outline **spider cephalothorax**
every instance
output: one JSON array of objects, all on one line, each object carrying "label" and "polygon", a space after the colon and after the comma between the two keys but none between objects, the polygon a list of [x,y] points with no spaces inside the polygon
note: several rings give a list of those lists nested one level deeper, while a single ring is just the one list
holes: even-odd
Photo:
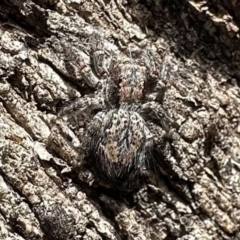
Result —
[{"label": "spider cephalothorax", "polygon": [[90,154],[93,159],[95,170],[103,179],[111,181],[112,185],[121,185],[121,183],[129,185],[129,180],[133,182],[137,181],[139,176],[143,170],[145,170],[150,155],[150,151],[152,144],[152,135],[148,129],[145,122],[139,114],[133,111],[121,109],[110,110],[100,121],[98,131],[94,132],[91,137]]}]

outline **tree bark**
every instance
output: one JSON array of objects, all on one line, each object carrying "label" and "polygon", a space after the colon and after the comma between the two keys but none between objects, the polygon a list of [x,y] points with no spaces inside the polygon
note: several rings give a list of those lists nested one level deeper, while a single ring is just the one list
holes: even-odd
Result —
[{"label": "tree bark", "polygon": [[[0,239],[95,239],[156,239],[201,240],[240,239],[239,225],[240,221],[240,86],[240,54],[239,33],[240,15],[237,1],[232,0],[224,1],[124,0],[105,1],[99,0],[2,0],[0,4],[0,162]],[[69,124],[57,116],[58,109],[63,109],[66,102],[88,95],[94,96],[97,88],[95,82],[101,82],[101,78],[94,68],[91,49],[91,36],[94,31],[100,32],[111,50],[123,58],[134,59],[132,49],[154,48],[159,57],[149,64],[148,68],[159,71],[158,80],[165,87],[152,91],[150,82],[146,83],[145,89],[149,92],[149,102],[157,101],[155,95],[160,96],[162,115],[156,118],[150,115],[149,123],[155,134],[155,146],[153,151],[155,169],[146,179],[145,183],[136,190],[124,193],[89,183],[87,174],[79,178],[75,167],[81,165],[82,157],[78,150],[84,140],[80,138],[74,124]],[[83,73],[81,63],[77,56],[80,49],[86,59],[83,68],[89,70],[92,83]],[[161,124],[161,119],[165,119],[165,124]],[[84,129],[84,121],[80,129]]]}]

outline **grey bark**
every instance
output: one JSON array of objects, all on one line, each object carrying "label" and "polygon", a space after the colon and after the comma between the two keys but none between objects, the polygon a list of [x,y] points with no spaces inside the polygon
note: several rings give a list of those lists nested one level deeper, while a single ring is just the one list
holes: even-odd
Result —
[{"label": "grey bark", "polygon": [[[202,1],[118,0],[110,1],[92,0],[88,1],[74,0],[2,0],[0,4],[0,168],[0,239],[175,239],[181,240],[198,239],[240,239],[239,227],[240,219],[240,115],[239,28],[240,15],[237,1]],[[73,100],[90,92],[94,95],[95,81],[100,81],[99,76],[95,74],[87,46],[88,35],[94,30],[103,32],[104,39],[114,50],[124,57],[130,48],[144,49],[153,46],[163,59],[169,59],[165,73],[162,61],[161,73],[167,86],[161,100],[163,118],[171,119],[174,124],[164,129],[160,128],[155,129],[157,147],[156,168],[147,182],[137,190],[126,194],[112,194],[111,189],[89,185],[87,180],[79,180],[76,172],[68,169],[81,164],[82,159],[78,150],[82,141],[71,126],[55,116],[65,102]],[[86,51],[86,63],[93,83],[90,87],[89,78],[79,71],[79,63],[75,56],[79,49]]]}]

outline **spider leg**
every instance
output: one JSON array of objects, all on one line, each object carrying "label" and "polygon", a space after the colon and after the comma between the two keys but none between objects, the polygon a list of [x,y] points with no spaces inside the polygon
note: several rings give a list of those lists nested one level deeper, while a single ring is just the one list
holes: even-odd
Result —
[{"label": "spider leg", "polygon": [[93,111],[99,109],[103,109],[105,105],[105,102],[103,98],[99,97],[94,98],[88,97],[83,97],[76,99],[76,100],[67,106],[61,109],[58,114],[58,117],[67,117],[68,121],[71,117],[74,117],[76,122],[79,123],[76,125],[81,126],[81,122],[83,122],[87,123],[91,120],[93,115]]},{"label": "spider leg", "polygon": [[[51,134],[49,138],[49,144],[51,149],[60,153],[61,157],[67,161],[71,166],[79,166],[82,162],[86,155],[86,149],[88,145],[89,139],[85,129],[85,125],[88,125],[91,121],[93,117],[92,111],[104,107],[104,100],[99,97],[94,98],[86,97],[82,97],[77,99],[59,112],[57,119],[53,119]],[[72,120],[71,117],[74,117],[77,123],[78,124],[72,124],[76,127],[74,128],[69,127],[69,121]],[[66,117],[67,122],[62,118]],[[84,126],[81,126],[81,123],[84,123]]]},{"label": "spider leg", "polygon": [[170,128],[170,127],[174,125],[173,121],[171,117],[167,116],[166,111],[160,104],[154,101],[153,101],[143,104],[140,111],[142,116],[143,116],[147,119],[150,119],[155,122],[158,126],[161,126],[164,130],[168,131]]}]

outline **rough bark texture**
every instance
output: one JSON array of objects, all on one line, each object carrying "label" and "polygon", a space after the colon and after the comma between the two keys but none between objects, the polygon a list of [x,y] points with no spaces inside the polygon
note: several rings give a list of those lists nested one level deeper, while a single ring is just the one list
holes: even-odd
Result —
[{"label": "rough bark texture", "polygon": [[[240,75],[240,49],[239,34],[240,14],[238,1],[232,0],[221,1],[127,0],[104,1],[100,0],[0,0],[0,145],[0,239],[135,239],[176,239],[181,240],[202,239],[240,239],[239,227],[240,221],[240,91],[239,87]],[[153,47],[159,55],[161,69],[159,78],[165,85],[160,101],[162,117],[149,121],[155,132],[155,169],[145,182],[139,189],[125,193],[113,193],[112,189],[90,184],[86,174],[79,179],[75,166],[81,164],[82,158],[78,150],[84,140],[78,137],[76,129],[60,118],[56,118],[58,110],[67,102],[88,94],[95,94],[97,82],[101,81],[86,44],[93,30],[103,32],[103,37],[118,55],[127,56],[129,48],[143,49]],[[86,55],[87,62],[83,72],[76,56],[79,49]],[[157,88],[149,91],[149,102],[157,102],[154,96],[159,94]],[[168,127],[157,123],[160,118],[172,119]],[[170,59],[166,67],[164,62],[165,58]],[[148,67],[154,69],[156,62]]]}]

